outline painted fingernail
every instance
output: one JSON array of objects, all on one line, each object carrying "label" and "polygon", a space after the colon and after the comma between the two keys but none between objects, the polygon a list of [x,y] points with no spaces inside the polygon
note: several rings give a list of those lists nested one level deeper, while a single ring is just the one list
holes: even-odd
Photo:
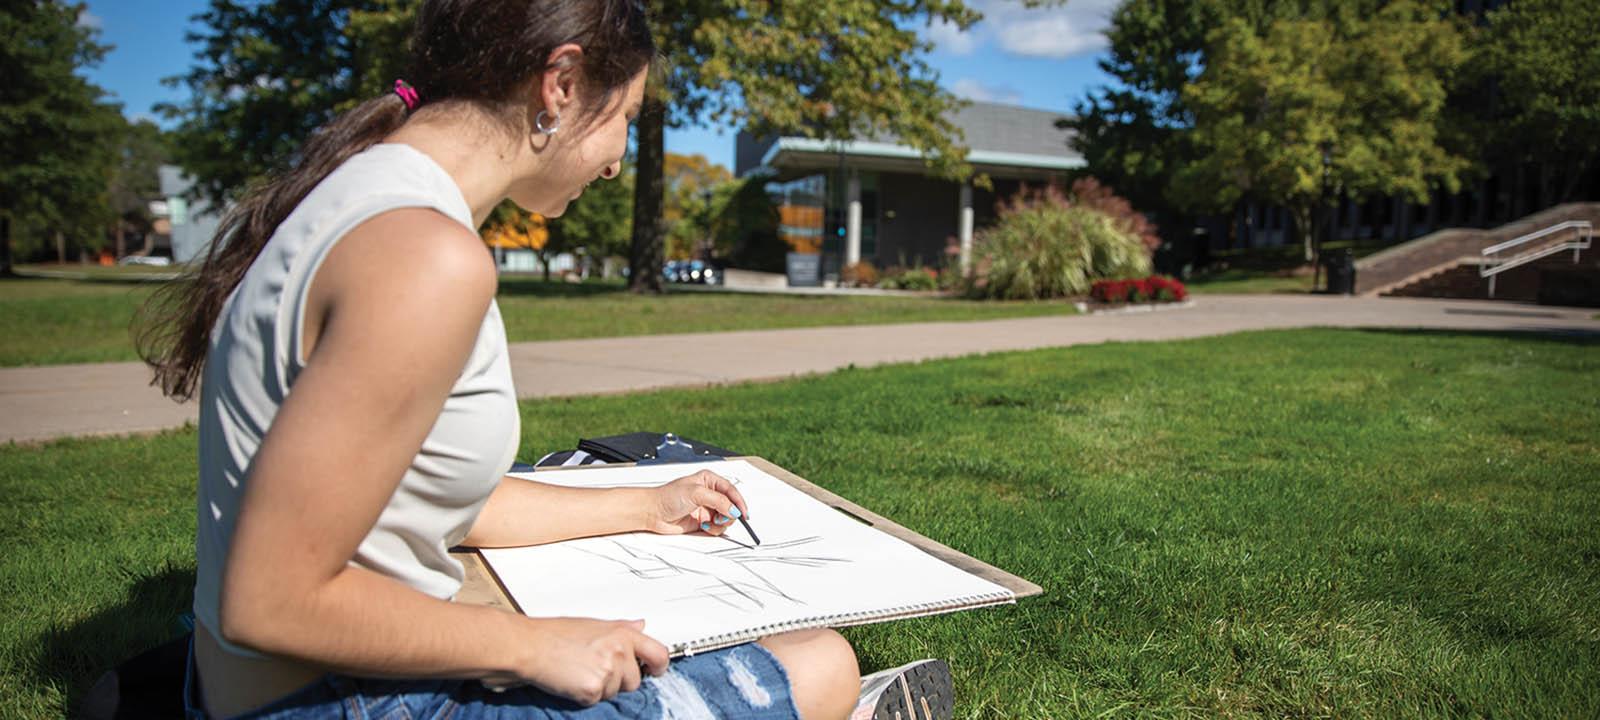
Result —
[{"label": "painted fingernail", "polygon": [[736,506],[734,506],[729,513],[733,518],[737,518],[741,517],[741,513],[740,509]]},{"label": "painted fingernail", "polygon": [[728,524],[732,522],[732,518],[725,516],[719,516],[715,522],[719,526]]},{"label": "painted fingernail", "polygon": [[700,529],[703,531],[709,531],[710,527],[709,523],[702,522],[700,525]]}]

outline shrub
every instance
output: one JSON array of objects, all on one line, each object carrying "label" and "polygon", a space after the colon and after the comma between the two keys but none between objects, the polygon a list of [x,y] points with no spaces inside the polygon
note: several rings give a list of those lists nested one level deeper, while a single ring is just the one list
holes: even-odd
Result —
[{"label": "shrub", "polygon": [[963,288],[966,278],[958,263],[953,263],[938,270],[937,286],[940,291],[958,291]]},{"label": "shrub", "polygon": [[1154,252],[1161,244],[1157,226],[1150,222],[1143,213],[1136,211],[1129,201],[1115,194],[1112,188],[1102,184],[1094,177],[1084,177],[1074,182],[1071,188],[1070,199],[1071,204],[1095,209],[1111,217],[1116,227],[1139,238],[1149,251]]},{"label": "shrub", "polygon": [[926,291],[939,290],[939,273],[932,268],[918,267],[886,273],[882,280],[878,282],[878,287],[885,289],[892,289]]},{"label": "shrub", "polygon": [[1076,205],[1057,188],[1049,187],[1041,191],[1026,191],[999,206],[1000,221],[975,237],[975,271],[969,281],[969,295],[1005,299],[1038,299],[1087,294],[1094,278],[1144,276],[1151,270],[1149,251],[1139,237],[1118,227],[1116,219],[1092,207]]},{"label": "shrub", "polygon": [[1099,280],[1094,282],[1090,291],[1090,298],[1105,303],[1178,302],[1185,300],[1187,296],[1186,288],[1179,280],[1165,276],[1151,276],[1139,279]]},{"label": "shrub", "polygon": [[878,284],[880,278],[878,270],[870,261],[860,261],[843,266],[840,272],[840,277],[843,284],[854,287],[872,287]]}]

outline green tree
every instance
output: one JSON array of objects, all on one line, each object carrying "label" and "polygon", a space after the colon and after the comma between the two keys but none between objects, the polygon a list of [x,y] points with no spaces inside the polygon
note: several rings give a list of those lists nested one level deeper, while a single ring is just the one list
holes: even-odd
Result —
[{"label": "green tree", "polygon": [[778,230],[780,219],[778,207],[766,190],[766,179],[758,177],[748,177],[733,181],[726,189],[726,200],[719,199],[715,209],[717,220],[713,223],[717,255],[736,267],[782,273],[789,247],[779,236]]},{"label": "green tree", "polygon": [[108,48],[96,42],[97,30],[79,23],[84,6],[52,0],[25,0],[0,4],[0,69],[0,144],[6,159],[0,163],[0,276],[12,274],[12,227],[21,224],[51,233],[64,256],[66,240],[98,246],[110,213],[107,198],[115,132],[124,122],[116,106],[103,101],[104,90],[83,79],[75,70],[100,62]]},{"label": "green tree", "polygon": [[[1060,123],[1076,132],[1072,145],[1083,155],[1089,172],[1140,208],[1166,215],[1180,205],[1170,197],[1170,177],[1199,157],[1192,141],[1193,113],[1182,91],[1208,66],[1210,34],[1231,20],[1242,20],[1255,28],[1275,18],[1304,15],[1307,11],[1299,0],[1126,0],[1113,11],[1106,34],[1109,44],[1106,56],[1096,63],[1115,82],[1096,89],[1076,104],[1074,116]],[[1320,5],[1314,4],[1310,12],[1321,13]]]},{"label": "green tree", "polygon": [[1168,177],[1196,157],[1186,131],[1192,127],[1192,118],[1181,91],[1195,77],[1203,60],[1207,33],[1225,18],[1215,3],[1202,0],[1130,0],[1116,7],[1106,33],[1109,45],[1106,57],[1097,63],[1103,72],[1117,80],[1114,86],[1100,88],[1077,104],[1074,117],[1061,122],[1076,132],[1073,143],[1094,175],[1142,208],[1167,208]]},{"label": "green tree", "polygon": [[1195,209],[1221,209],[1248,197],[1288,208],[1304,241],[1307,261],[1314,259],[1312,211],[1336,192],[1354,196],[1401,195],[1425,204],[1430,186],[1437,183],[1454,189],[1471,163],[1440,143],[1439,117],[1453,73],[1465,62],[1466,54],[1457,22],[1434,3],[1399,0],[1371,12],[1353,5],[1333,5],[1324,17],[1278,18],[1259,29],[1243,18],[1232,18],[1207,36],[1208,64],[1182,95],[1195,119],[1191,136],[1198,158],[1175,174],[1173,195]]},{"label": "green tree", "polygon": [[1600,49],[1591,36],[1591,28],[1600,27],[1600,4],[1583,0],[1518,0],[1488,14],[1486,69],[1497,80],[1499,116],[1489,136],[1498,140],[1490,148],[1500,161],[1539,163],[1541,197],[1557,202],[1571,199],[1576,187],[1600,154]]},{"label": "green tree", "polygon": [[110,231],[117,257],[127,254],[124,239],[129,232],[142,234],[146,240],[144,251],[148,251],[154,217],[150,213],[149,202],[160,197],[159,184],[159,167],[171,160],[171,149],[162,130],[151,121],[142,120],[124,124],[117,136],[118,140],[108,192],[108,197],[113,215]]},{"label": "green tree", "polygon": [[[664,225],[664,128],[725,121],[761,134],[780,132],[846,139],[888,131],[924,153],[931,167],[951,178],[967,174],[959,131],[945,119],[959,101],[938,87],[936,75],[921,57],[930,48],[917,31],[931,21],[948,21],[967,28],[981,17],[960,0],[822,0],[786,3],[775,0],[663,0],[651,3],[655,35],[665,61],[651,80],[637,131],[638,160],[630,260],[634,288],[659,291]],[[385,91],[404,58],[404,42],[420,0],[271,0],[245,5],[232,0],[216,0],[196,19],[208,29],[191,37],[202,46],[192,72],[171,82],[189,86],[193,99],[165,111],[183,121],[178,133],[179,160],[214,200],[233,195],[288,157],[312,130],[358,99]],[[1058,4],[1061,0],[1019,0],[1027,6]]]},{"label": "green tree", "polygon": [[585,257],[597,259],[626,256],[628,252],[632,220],[631,213],[634,190],[634,172],[630,163],[625,162],[622,175],[614,180],[602,180],[594,183],[558,217],[549,219],[551,241],[571,251],[581,250]]},{"label": "green tree", "polygon": [[396,50],[381,42],[361,42],[352,28],[352,16],[368,21],[360,28],[377,38],[391,38],[372,13],[395,10],[396,3],[373,0],[269,0],[244,4],[235,0],[213,0],[207,10],[193,18],[204,29],[188,34],[188,41],[198,45],[196,63],[186,75],[166,79],[167,85],[187,87],[189,98],[182,103],[160,107],[166,116],[181,121],[173,133],[177,160],[196,181],[196,191],[220,205],[287,160],[313,131],[357,102],[380,91],[369,86],[376,66],[388,67],[404,48],[402,40]]},{"label": "green tree", "polygon": [[684,155],[668,152],[664,158],[665,195],[663,217],[667,231],[667,256],[676,259],[685,259],[701,255],[713,249],[718,210],[731,193],[732,175],[724,166],[712,163],[702,154]]}]

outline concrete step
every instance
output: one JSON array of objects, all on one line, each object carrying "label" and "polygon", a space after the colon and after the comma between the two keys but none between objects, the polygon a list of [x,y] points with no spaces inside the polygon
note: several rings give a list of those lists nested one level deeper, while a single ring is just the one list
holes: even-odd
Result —
[{"label": "concrete step", "polygon": [[[1421,276],[1383,292],[1383,296],[1452,299],[1489,299],[1489,279],[1480,276],[1478,258],[1464,258],[1435,272]],[[1574,263],[1572,253],[1559,253],[1501,273],[1496,278],[1493,299],[1536,302],[1539,296],[1541,272],[1554,269],[1568,270],[1576,268],[1600,273],[1600,264],[1595,260],[1600,254],[1592,250],[1581,252],[1579,262]]]},{"label": "concrete step", "polygon": [[1440,269],[1453,266],[1460,257],[1480,257],[1484,248],[1567,221],[1584,219],[1600,226],[1600,203],[1570,203],[1549,208],[1493,229],[1447,228],[1360,259],[1356,263],[1355,292],[1361,295],[1391,295],[1398,288],[1414,283]]}]

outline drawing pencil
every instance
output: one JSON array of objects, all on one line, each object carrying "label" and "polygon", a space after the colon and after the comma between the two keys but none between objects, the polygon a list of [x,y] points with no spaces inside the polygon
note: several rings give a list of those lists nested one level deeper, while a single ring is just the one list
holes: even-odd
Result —
[{"label": "drawing pencil", "polygon": [[746,520],[742,516],[737,518],[742,525],[753,540],[755,545],[760,545],[761,543],[760,539],[754,532]]}]

